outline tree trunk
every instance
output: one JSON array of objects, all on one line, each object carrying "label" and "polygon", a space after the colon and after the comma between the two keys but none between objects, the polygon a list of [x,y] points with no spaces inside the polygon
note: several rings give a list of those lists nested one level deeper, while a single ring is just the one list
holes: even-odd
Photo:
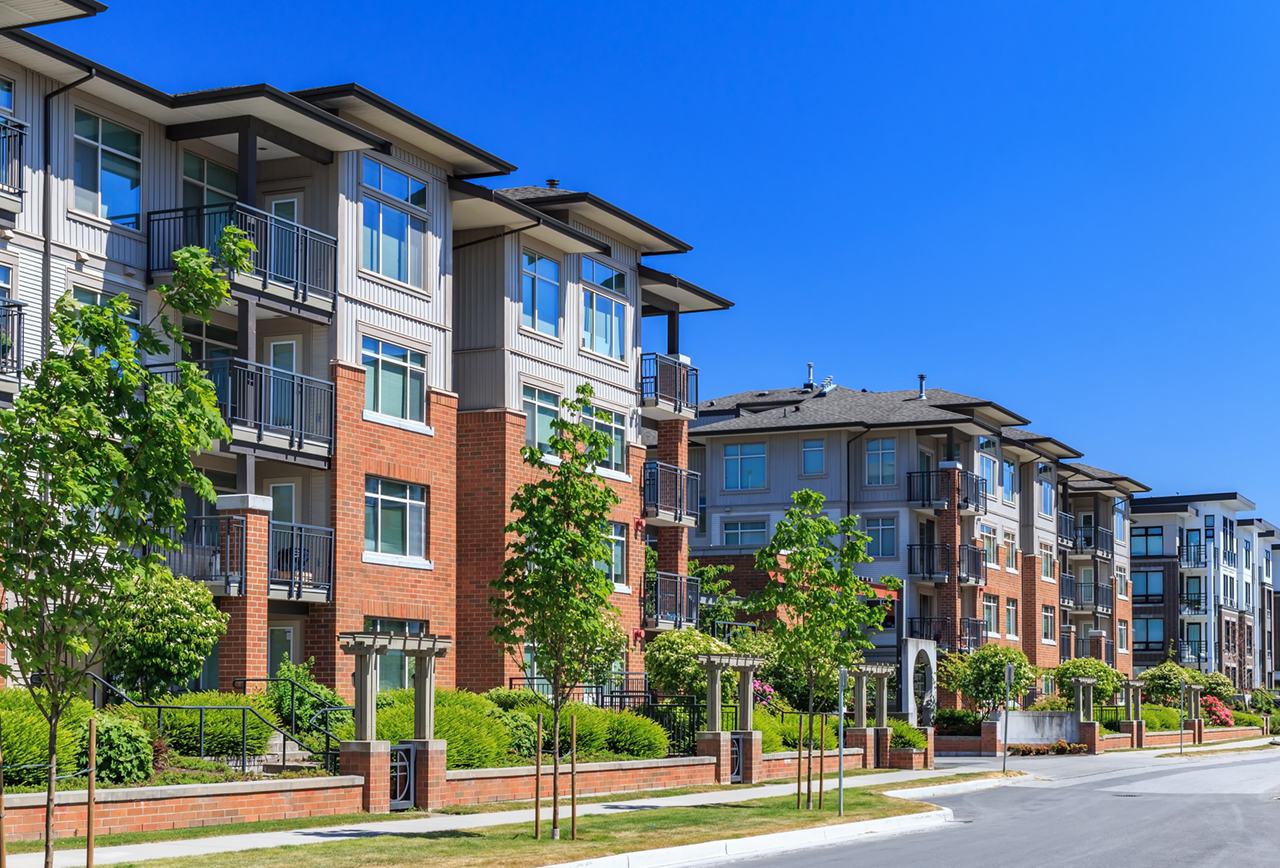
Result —
[{"label": "tree trunk", "polygon": [[44,868],[53,868],[54,858],[54,818],[57,759],[56,739],[59,716],[59,709],[55,706],[50,708],[49,726],[48,755],[49,767],[47,775],[45,839]]},{"label": "tree trunk", "polygon": [[559,835],[559,749],[560,715],[562,709],[558,706],[553,709],[553,728],[554,732],[553,739],[553,794],[552,817],[552,833],[553,839],[558,839]]},{"label": "tree trunk", "polygon": [[806,810],[812,810],[812,785],[813,781],[812,768],[813,740],[813,723],[815,680],[812,674],[809,679],[808,718],[808,774],[806,804]]}]

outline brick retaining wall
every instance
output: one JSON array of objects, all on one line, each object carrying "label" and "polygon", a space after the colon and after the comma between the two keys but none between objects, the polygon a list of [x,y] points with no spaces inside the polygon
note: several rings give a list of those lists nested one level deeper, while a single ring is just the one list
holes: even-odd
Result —
[{"label": "brick retaining wall", "polygon": [[936,750],[938,755],[951,756],[980,755],[982,738],[978,736],[962,736],[940,735],[936,737]]},{"label": "brick retaining wall", "polygon": [[[622,762],[578,764],[577,790],[580,795],[634,791],[715,783],[715,757],[680,757],[674,758]],[[444,805],[475,804],[506,801],[525,801],[535,799],[535,766],[511,767],[513,768],[451,770],[446,773]],[[552,766],[543,765],[542,797],[550,797]],[[569,764],[561,764],[561,794],[567,796],[569,791]]]},{"label": "brick retaining wall", "polygon": [[[795,779],[797,774],[797,753],[793,751],[763,754],[763,780]],[[839,754],[833,749],[826,752],[825,768],[822,763],[820,753],[816,750],[813,755],[813,773],[816,779],[821,768],[826,775],[836,774],[839,770]],[[844,764],[846,771],[864,768],[864,752],[859,748],[845,748]],[[808,755],[806,752],[802,765],[802,774],[808,775]]]}]

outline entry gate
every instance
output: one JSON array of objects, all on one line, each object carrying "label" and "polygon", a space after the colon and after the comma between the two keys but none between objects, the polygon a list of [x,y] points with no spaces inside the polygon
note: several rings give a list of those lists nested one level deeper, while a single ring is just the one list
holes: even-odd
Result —
[{"label": "entry gate", "polygon": [[730,738],[730,783],[741,783],[743,778],[743,769],[744,743],[745,733],[731,733]]},{"label": "entry gate", "polygon": [[390,810],[400,810],[415,807],[415,762],[416,746],[412,744],[396,744],[391,747],[390,758]]}]

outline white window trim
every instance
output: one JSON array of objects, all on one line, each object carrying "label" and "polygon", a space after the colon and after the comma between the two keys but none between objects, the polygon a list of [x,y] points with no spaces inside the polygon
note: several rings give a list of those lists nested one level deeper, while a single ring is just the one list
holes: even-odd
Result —
[{"label": "white window trim", "polygon": [[362,416],[363,421],[394,428],[431,437],[435,434],[434,427],[413,421],[396,417],[365,409]]},{"label": "white window trim", "polygon": [[[94,213],[81,210],[75,207],[75,186],[74,171],[69,171],[64,181],[66,188],[66,208],[68,218],[90,223],[111,231],[120,231],[133,236],[139,240],[147,240],[147,230],[141,226],[146,213],[147,194],[146,159],[147,135],[131,120],[127,120],[112,112],[108,112],[94,105],[81,102],[72,105],[71,110],[69,166],[73,168],[75,141],[80,140],[99,147],[99,177],[98,204],[101,208],[101,142],[93,143],[78,138],[74,131],[74,114],[77,109],[97,117],[99,121],[106,120],[139,135],[141,155],[137,158],[140,168],[138,228],[128,227]],[[15,81],[15,104],[16,100],[16,85]]]},{"label": "white window trim", "polygon": [[[364,167],[363,160],[366,155],[362,154],[357,171],[357,185],[360,195],[357,232],[364,233],[364,202],[366,197],[372,198],[381,205],[399,209],[411,217],[417,217],[424,221],[422,261],[423,286],[419,287],[363,267],[364,253],[362,246],[358,251],[357,268],[359,275],[414,294],[420,297],[430,298],[432,294],[432,276],[429,269],[432,259],[430,250],[433,214],[428,210],[397,199],[364,183]],[[374,162],[426,185],[429,196],[433,179],[429,177],[423,178],[417,169],[383,154],[378,154],[377,158],[369,157]]]},{"label": "white window trim", "polygon": [[817,478],[823,478],[829,476],[829,467],[826,458],[826,441],[825,437],[819,438],[806,438],[810,440],[815,440],[821,443],[822,445],[819,451],[822,456],[823,470],[816,473],[805,473],[803,470],[805,453],[812,450],[806,450],[804,444],[807,439],[801,436],[800,441],[800,477],[812,479]]},{"label": "white window trim", "polygon": [[398,567],[419,570],[434,570],[433,561],[428,559],[385,554],[376,552],[364,551],[362,555],[362,562],[366,563]]},{"label": "white window trim", "polygon": [[633,593],[632,588],[628,585],[624,583],[614,583],[613,588],[613,593],[619,594],[632,595]]},{"label": "white window trim", "polygon": [[1042,638],[1040,641],[1042,645],[1051,646],[1057,646],[1058,643],[1057,640],[1047,640]]}]

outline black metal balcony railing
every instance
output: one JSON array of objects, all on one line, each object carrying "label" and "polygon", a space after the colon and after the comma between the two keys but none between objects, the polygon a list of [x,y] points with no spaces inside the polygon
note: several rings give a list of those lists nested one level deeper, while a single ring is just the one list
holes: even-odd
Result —
[{"label": "black metal balcony railing", "polygon": [[932,617],[914,617],[908,619],[908,638],[932,640],[941,648],[949,648],[952,638],[950,618]]},{"label": "black metal balcony railing", "polygon": [[184,247],[195,245],[214,251],[221,235],[228,226],[236,226],[245,232],[257,249],[252,256],[253,275],[264,280],[292,288],[295,300],[336,309],[336,286],[337,242],[336,238],[237,202],[153,211],[148,217],[148,270],[165,271],[172,269],[171,254]]},{"label": "black metal balcony railing", "polygon": [[1188,568],[1204,568],[1207,564],[1207,557],[1206,546],[1203,544],[1183,544],[1180,550],[1180,566]]},{"label": "black metal balcony railing", "polygon": [[1208,661],[1208,642],[1204,640],[1180,640],[1178,644],[1179,658],[1182,663],[1203,663]]},{"label": "black metal balcony railing", "polygon": [[16,376],[22,371],[24,355],[24,341],[25,303],[14,300],[0,298],[0,374]]},{"label": "black metal balcony railing", "polygon": [[1110,557],[1114,552],[1114,536],[1111,530],[1099,527],[1082,527],[1077,529],[1076,536],[1076,550],[1080,552],[1094,552],[1100,555]]},{"label": "black metal balcony railing", "polygon": [[[290,449],[300,449],[308,445],[320,446],[332,453],[334,438],[334,386],[331,382],[240,359],[208,359],[198,363],[215,387],[220,414],[229,426],[240,426],[255,430],[259,440],[267,433],[287,438]],[[162,365],[154,369],[169,382],[176,382],[177,371],[174,365]]]},{"label": "black metal balcony railing", "polygon": [[1060,576],[1059,580],[1060,598],[1060,604],[1064,606],[1071,607],[1075,605],[1077,594],[1076,580],[1074,576],[1069,574]]},{"label": "black metal balcony railing", "polygon": [[912,504],[922,508],[941,508],[944,502],[952,508],[986,513],[988,496],[986,480],[973,472],[949,470],[914,471],[907,474],[908,490],[908,499]]},{"label": "black metal balcony railing", "polygon": [[649,572],[645,578],[644,608],[646,619],[655,624],[669,623],[676,627],[696,627],[698,623],[700,602],[700,583],[697,578],[662,572]]},{"label": "black metal balcony railing", "polygon": [[1104,655],[1103,659],[1106,664],[1114,668],[1116,664],[1116,650],[1114,640],[1107,639],[1103,641],[1103,651]]},{"label": "black metal balcony railing", "polygon": [[1179,606],[1180,614],[1189,615],[1198,615],[1207,614],[1208,610],[1207,595],[1205,592],[1193,593],[1184,593],[1179,595]]},{"label": "black metal balcony railing", "polygon": [[1059,512],[1057,524],[1059,540],[1068,546],[1073,545],[1076,538],[1075,519],[1074,515],[1066,512]]},{"label": "black metal balcony railing", "polygon": [[1238,557],[1236,552],[1225,549],[1222,549],[1222,563],[1233,568],[1237,566],[1238,561]]},{"label": "black metal balcony railing", "polygon": [[644,506],[647,514],[651,509],[661,513],[671,513],[677,522],[690,518],[696,519],[698,514],[700,474],[694,471],[651,460],[644,463]]},{"label": "black metal balcony railing", "polygon": [[1090,608],[1105,611],[1113,610],[1114,600],[1114,589],[1112,585],[1098,582],[1080,582],[1077,586],[1077,595],[1076,608]]},{"label": "black metal balcony railing", "polygon": [[927,579],[941,580],[947,578],[952,571],[951,554],[951,546],[943,544],[908,544],[908,574],[912,576],[921,576]]},{"label": "black metal balcony railing", "polygon": [[1058,639],[1060,660],[1066,660],[1073,659],[1074,645],[1074,633],[1071,631],[1059,631],[1059,641]]},{"label": "black metal balcony railing", "polygon": [[682,413],[688,411],[696,412],[698,405],[698,369],[673,357],[657,353],[649,353],[641,355],[641,378],[640,389],[642,402],[646,401],[663,404],[671,404],[675,413]]},{"label": "black metal balcony railing", "polygon": [[951,497],[947,482],[947,472],[939,470],[911,472],[907,473],[908,488],[908,500],[912,503],[924,508],[939,506]]},{"label": "black metal balcony railing", "polygon": [[180,540],[175,540],[172,548],[161,552],[174,575],[185,577],[194,581],[223,584],[224,594],[242,594],[246,570],[246,519],[242,516],[208,516],[187,519],[185,530]]},{"label": "black metal balcony railing", "polygon": [[23,183],[23,162],[22,158],[27,128],[25,123],[12,118],[0,117],[0,192],[15,196],[22,196],[25,191]]},{"label": "black metal balcony railing", "polygon": [[987,480],[976,474],[966,471],[960,471],[958,485],[958,507],[962,510],[971,510],[984,514],[988,511],[988,497]]},{"label": "black metal balcony railing", "polygon": [[985,555],[984,550],[981,546],[961,545],[958,547],[957,568],[957,581],[985,585],[987,580]]},{"label": "black metal balcony railing", "polygon": [[327,600],[332,600],[334,571],[334,531],[328,528],[272,521],[270,525],[269,584],[272,589],[284,589],[290,599],[302,599],[305,591],[322,592]]},{"label": "black metal balcony railing", "polygon": [[970,652],[978,649],[985,643],[986,639],[983,620],[976,618],[961,618],[958,625],[956,649],[961,652]]}]

